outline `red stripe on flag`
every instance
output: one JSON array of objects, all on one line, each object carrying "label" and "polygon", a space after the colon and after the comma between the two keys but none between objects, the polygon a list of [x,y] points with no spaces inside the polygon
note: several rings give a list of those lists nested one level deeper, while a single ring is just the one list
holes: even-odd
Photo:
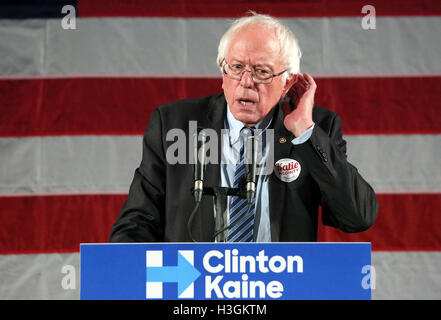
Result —
[{"label": "red stripe on flag", "polygon": [[388,1],[380,0],[365,1],[361,0],[344,0],[336,1],[329,0],[311,1],[307,0],[299,1],[286,0],[272,1],[266,0],[256,1],[252,0],[238,1],[212,0],[214,1],[198,0],[189,1],[185,0],[155,1],[135,0],[128,1],[112,0],[78,0],[78,16],[83,17],[183,17],[189,18],[212,17],[237,17],[242,16],[250,10],[279,17],[316,17],[349,16],[361,16],[362,8],[367,4],[375,6],[376,16],[428,16],[441,14],[441,3],[431,0],[392,0]]},{"label": "red stripe on flag", "polygon": [[0,197],[0,253],[63,252],[78,252],[80,243],[98,243],[107,242],[111,228],[117,217],[118,213],[128,195],[69,195],[67,196],[40,196],[18,197]]},{"label": "red stripe on flag", "polygon": [[[151,111],[158,106],[167,102],[185,98],[193,98],[221,92],[221,79],[208,78],[64,78],[52,79],[0,80],[0,136],[74,135],[79,134],[143,134]],[[403,78],[317,78],[317,85],[316,103],[337,112],[342,117],[344,134],[441,134],[441,100],[438,95],[441,90],[441,77],[405,77]]]},{"label": "red stripe on flag", "polygon": [[441,217],[439,213],[441,209],[441,194],[383,194],[377,195],[380,207],[378,217],[373,226],[367,231],[360,233],[348,234],[331,227],[323,226],[319,227],[319,241],[332,242],[372,242],[372,250],[441,250],[441,235],[439,231],[441,224]]},{"label": "red stripe on flag", "polygon": [[[79,243],[98,243],[107,242],[110,230],[127,195],[70,195],[64,196],[4,197],[0,197],[0,253],[60,252],[73,251],[79,251]],[[380,204],[379,217],[371,229],[362,233],[346,234],[333,228],[320,226],[319,231],[319,241],[354,242],[372,242],[372,250],[441,250],[441,236],[438,229],[441,224],[441,217],[438,213],[441,209],[441,194],[385,194],[378,196]]]},{"label": "red stripe on flag", "polygon": [[0,80],[0,136],[29,136],[52,135],[97,134],[142,134],[146,127],[151,111],[158,106],[167,102],[187,97],[208,95],[212,93],[221,92],[220,80],[193,79],[163,78],[65,78],[55,79]]},{"label": "red stripe on flag", "polygon": [[329,108],[341,116],[344,134],[441,134],[441,100],[438,95],[441,90],[441,77],[403,77],[395,78],[325,78],[317,80],[316,104]]}]

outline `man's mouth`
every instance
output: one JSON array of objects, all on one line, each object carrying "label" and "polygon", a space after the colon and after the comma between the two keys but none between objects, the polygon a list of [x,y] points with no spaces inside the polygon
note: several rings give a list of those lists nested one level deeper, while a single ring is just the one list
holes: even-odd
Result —
[{"label": "man's mouth", "polygon": [[246,106],[255,104],[255,102],[251,100],[245,99],[240,99],[239,101],[242,105]]}]

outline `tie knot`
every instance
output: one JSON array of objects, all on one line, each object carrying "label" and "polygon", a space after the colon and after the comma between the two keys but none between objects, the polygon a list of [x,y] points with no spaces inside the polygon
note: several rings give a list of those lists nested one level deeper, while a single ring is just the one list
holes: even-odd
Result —
[{"label": "tie knot", "polygon": [[[242,156],[244,152],[244,148],[248,148],[249,147],[248,145],[251,140],[254,136],[256,128],[253,126],[251,127],[243,127],[240,132],[241,148],[241,152],[240,150],[241,156]],[[244,146],[247,145],[247,147]]]},{"label": "tie knot", "polygon": [[251,132],[255,130],[257,128],[253,127],[255,126],[247,127],[244,126],[241,130],[241,132],[248,132],[252,131]]},{"label": "tie knot", "polygon": [[252,127],[243,127],[240,132],[240,135],[246,137],[253,134],[256,129],[253,125]]}]

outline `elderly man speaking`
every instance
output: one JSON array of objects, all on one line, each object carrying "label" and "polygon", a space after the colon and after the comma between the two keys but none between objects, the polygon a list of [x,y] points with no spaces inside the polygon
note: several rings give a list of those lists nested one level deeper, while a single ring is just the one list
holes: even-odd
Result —
[{"label": "elderly man speaking", "polygon": [[[342,137],[342,128],[339,116],[328,110],[313,104],[317,86],[310,74],[299,74],[300,50],[292,32],[273,17],[253,13],[235,21],[220,40],[217,61],[223,80],[223,93],[198,99],[187,99],[162,105],[153,111],[143,138],[143,158],[135,173],[127,199],[111,231],[110,242],[148,242],[213,241],[215,230],[213,199],[205,196],[200,202],[199,213],[190,217],[195,201],[190,191],[193,179],[193,164],[168,163],[166,153],[172,142],[165,138],[169,130],[180,129],[189,134],[189,122],[196,121],[198,126],[212,129],[221,137],[221,131],[228,130],[228,135],[219,145],[220,157],[228,160],[207,164],[203,185],[238,188],[245,174],[243,157],[244,141],[241,137],[244,131],[259,132],[265,136],[261,161],[266,161],[271,149],[274,170],[258,175],[254,190],[255,196],[251,202],[237,196],[228,196],[227,211],[230,227],[225,241],[238,242],[277,242],[281,241],[304,242],[317,241],[318,211],[322,205],[322,223],[347,232],[361,232],[372,226],[378,214],[378,202],[373,190],[346,158],[346,143]],[[232,161],[235,155],[239,155],[238,161]]]}]

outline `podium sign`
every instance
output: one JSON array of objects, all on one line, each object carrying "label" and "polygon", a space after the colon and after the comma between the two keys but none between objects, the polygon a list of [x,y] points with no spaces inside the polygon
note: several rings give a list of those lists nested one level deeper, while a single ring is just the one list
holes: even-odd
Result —
[{"label": "podium sign", "polygon": [[371,299],[371,291],[369,283],[371,259],[371,243],[134,243],[132,244],[81,244],[81,299],[114,299],[221,300],[252,300],[337,299]]}]

